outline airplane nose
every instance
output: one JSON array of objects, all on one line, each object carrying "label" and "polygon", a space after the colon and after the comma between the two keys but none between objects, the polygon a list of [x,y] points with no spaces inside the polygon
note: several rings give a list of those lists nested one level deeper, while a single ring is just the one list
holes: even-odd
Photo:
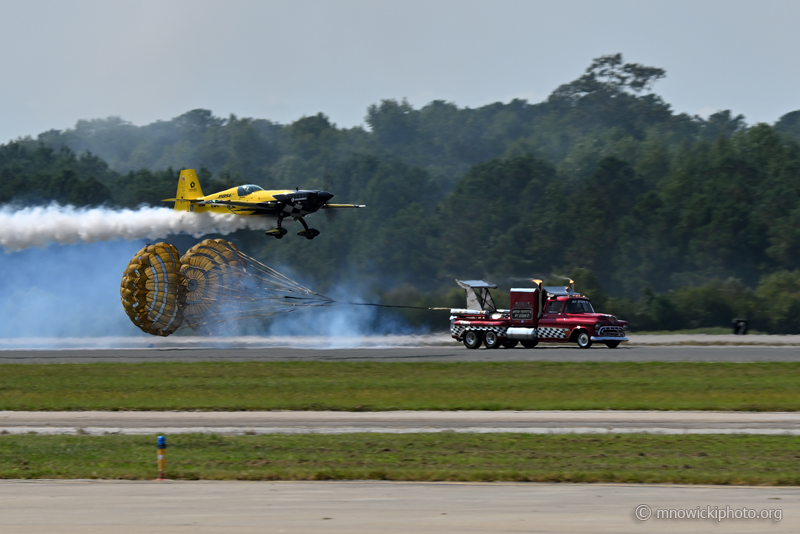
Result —
[{"label": "airplane nose", "polygon": [[326,191],[319,191],[316,196],[317,198],[318,204],[322,205],[323,204],[327,203],[330,199],[334,197],[335,196],[331,193]]}]

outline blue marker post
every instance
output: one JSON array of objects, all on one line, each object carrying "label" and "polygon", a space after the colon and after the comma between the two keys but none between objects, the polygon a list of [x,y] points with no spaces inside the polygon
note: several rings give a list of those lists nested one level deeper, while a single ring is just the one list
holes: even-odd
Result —
[{"label": "blue marker post", "polygon": [[158,472],[159,470],[158,476],[156,480],[165,480],[165,459],[166,449],[167,445],[165,436],[158,436],[157,441],[157,454]]}]

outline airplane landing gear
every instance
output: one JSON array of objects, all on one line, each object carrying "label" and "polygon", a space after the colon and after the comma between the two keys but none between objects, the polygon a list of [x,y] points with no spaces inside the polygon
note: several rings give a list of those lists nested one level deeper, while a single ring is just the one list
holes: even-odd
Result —
[{"label": "airplane landing gear", "polygon": [[275,237],[277,239],[283,239],[281,238],[289,232],[284,228],[282,228],[282,223],[283,217],[279,217],[277,221],[277,227],[273,229],[269,230],[265,232],[266,235]]},{"label": "airplane landing gear", "polygon": [[303,218],[297,218],[297,220],[303,225],[304,229],[296,234],[302,236],[303,236],[310,240],[321,234],[319,230],[313,228],[309,228],[307,224]]},{"label": "airplane landing gear", "polygon": [[297,235],[303,236],[310,240],[319,235],[321,234],[318,230],[311,228],[311,229],[300,231]]},{"label": "airplane landing gear", "polygon": [[282,228],[274,228],[276,229],[272,229],[265,232],[266,235],[275,237],[277,239],[283,239],[281,238],[289,232],[286,229]]}]

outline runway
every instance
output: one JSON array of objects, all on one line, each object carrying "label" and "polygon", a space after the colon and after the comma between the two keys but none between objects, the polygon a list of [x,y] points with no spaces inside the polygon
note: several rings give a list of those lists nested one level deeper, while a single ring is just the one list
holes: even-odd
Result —
[{"label": "runway", "polygon": [[335,348],[325,349],[274,347],[262,348],[184,348],[180,346],[167,348],[32,350],[0,350],[0,364],[95,363],[194,362],[346,361],[351,362],[371,361],[378,362],[493,362],[516,361],[593,362],[732,362],[736,363],[755,362],[800,362],[800,346],[768,346],[764,345],[734,346],[721,345],[707,346],[681,345],[656,346],[644,345],[621,346],[616,349],[601,347],[580,349],[573,345],[554,345],[525,349],[469,350],[458,343],[446,346]]},{"label": "runway", "polygon": [[[377,533],[590,533],[607,532],[622,533],[663,532],[706,533],[795,532],[800,528],[800,487],[746,487],[586,484],[483,484],[368,482],[143,482],[87,481],[0,481],[0,531],[21,534],[41,534],[56,532],[65,534],[152,533],[250,534],[267,532],[372,534]],[[658,517],[659,510],[688,511],[715,512],[715,519],[667,519]],[[735,519],[744,508],[765,518]],[[721,520],[717,518],[719,509],[733,516]]]},{"label": "runway", "polygon": [[89,411],[85,412],[24,412],[0,411],[0,432],[10,434],[26,434],[30,432],[41,434],[134,434],[143,435],[189,433],[195,432],[237,435],[262,434],[336,434],[367,432],[394,433],[427,433],[444,432],[467,433],[592,434],[639,433],[664,434],[733,434],[800,435],[800,412],[628,411],[412,411],[366,412],[296,411],[200,412]]}]

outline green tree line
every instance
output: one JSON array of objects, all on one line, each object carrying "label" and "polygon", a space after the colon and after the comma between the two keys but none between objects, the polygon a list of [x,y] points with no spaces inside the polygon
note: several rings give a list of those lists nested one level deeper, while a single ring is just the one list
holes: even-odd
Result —
[{"label": "green tree line", "polygon": [[22,204],[56,202],[83,205],[137,206],[173,196],[180,168],[198,168],[204,192],[254,182],[266,188],[325,188],[336,194],[335,201],[368,204],[368,209],[340,213],[331,222],[317,214],[308,221],[324,232],[317,240],[274,241],[256,232],[241,232],[231,238],[242,248],[272,264],[285,265],[322,286],[334,287],[342,279],[357,280],[360,287],[403,301],[453,300],[452,278],[487,278],[506,288],[537,278],[585,273],[607,311],[632,318],[639,329],[726,326],[734,315],[752,319],[762,331],[794,332],[792,313],[800,307],[800,290],[796,290],[800,250],[800,111],[789,112],[774,124],[747,125],[742,116],[721,110],[706,119],[675,112],[651,87],[667,74],[661,69],[626,63],[619,54],[597,58],[580,78],[559,87],[543,102],[511,101],[472,109],[437,100],[417,110],[406,101],[384,100],[367,108],[366,128],[339,128],[321,113],[284,125],[261,119],[215,117],[209,110],[194,110],[171,120],[138,127],[116,118],[81,121],[73,129],[47,132],[0,146],[0,202]]}]

